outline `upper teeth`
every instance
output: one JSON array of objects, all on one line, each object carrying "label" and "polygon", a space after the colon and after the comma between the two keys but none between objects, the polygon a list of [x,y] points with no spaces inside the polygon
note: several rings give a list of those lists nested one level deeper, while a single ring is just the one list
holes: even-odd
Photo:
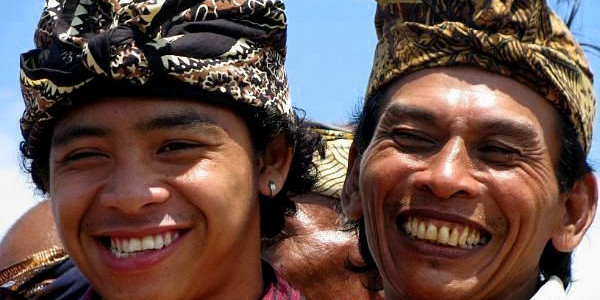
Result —
[{"label": "upper teeth", "polygon": [[117,238],[111,237],[111,245],[110,250],[118,257],[128,257],[136,252],[148,250],[157,250],[168,246],[179,237],[179,232],[166,232],[155,235],[149,235],[139,238]]},{"label": "upper teeth", "polygon": [[406,233],[418,239],[443,245],[453,246],[457,246],[465,248],[469,248],[475,245],[487,243],[487,237],[481,234],[480,230],[471,227],[467,225],[458,225],[446,224],[439,227],[433,224],[430,220],[422,219],[415,217],[409,217],[407,221],[403,224],[403,228]]}]

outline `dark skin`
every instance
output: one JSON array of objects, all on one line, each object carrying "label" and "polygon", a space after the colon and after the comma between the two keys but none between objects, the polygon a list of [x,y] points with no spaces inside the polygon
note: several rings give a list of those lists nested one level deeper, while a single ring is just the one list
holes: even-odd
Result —
[{"label": "dark skin", "polygon": [[[263,249],[263,256],[280,273],[304,293],[307,298],[313,300],[344,299],[358,299],[383,300],[382,292],[369,291],[365,286],[376,286],[377,274],[361,274],[349,271],[346,267],[346,262],[360,263],[355,231],[342,231],[342,219],[338,213],[340,200],[312,193],[295,197],[297,212],[295,216],[287,219],[285,235],[274,243]],[[0,268],[4,268],[27,257],[33,253],[55,246],[62,246],[57,234],[49,201],[43,201],[26,212],[9,230],[0,244]]]},{"label": "dark skin", "polygon": [[303,292],[308,299],[320,300],[335,299],[365,299],[376,300],[383,299],[383,294],[374,291],[370,291],[364,286],[376,286],[377,274],[361,274],[349,271],[346,266],[347,262],[357,263],[361,261],[357,246],[357,239],[355,231],[342,231],[343,220],[338,212],[340,200],[312,193],[298,196],[293,199],[297,206],[296,216],[286,219],[285,237],[263,250],[263,256],[280,273]]}]

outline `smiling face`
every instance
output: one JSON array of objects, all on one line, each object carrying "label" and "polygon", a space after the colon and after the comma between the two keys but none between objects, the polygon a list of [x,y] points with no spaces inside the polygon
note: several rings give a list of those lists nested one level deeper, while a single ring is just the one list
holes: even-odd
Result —
[{"label": "smiling face", "polygon": [[118,98],[101,100],[74,110],[58,122],[53,132],[50,160],[50,178],[49,191],[61,237],[67,251],[94,287],[107,299],[221,299],[225,297],[241,299],[258,298],[263,289],[260,268],[258,185],[261,180],[261,160],[253,150],[249,132],[243,120],[229,109],[196,102],[167,99],[143,99]]},{"label": "smiling face", "polygon": [[390,87],[385,96],[387,100],[371,141],[354,168],[358,184],[359,214],[364,216],[369,247],[384,280],[386,299],[529,299],[536,286],[539,258],[547,242],[561,230],[564,211],[564,196],[560,194],[554,170],[559,153],[560,121],[556,110],[535,92],[509,78],[476,69],[455,67],[431,69],[413,73]]}]

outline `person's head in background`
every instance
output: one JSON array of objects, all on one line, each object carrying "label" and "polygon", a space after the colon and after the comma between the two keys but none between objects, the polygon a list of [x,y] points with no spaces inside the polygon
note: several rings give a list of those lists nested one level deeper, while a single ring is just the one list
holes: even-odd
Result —
[{"label": "person's head in background", "polygon": [[315,153],[314,160],[319,174],[317,183],[310,192],[292,197],[296,205],[296,214],[287,216],[285,229],[274,238],[263,240],[263,257],[309,299],[319,300],[336,299],[383,299],[383,293],[367,288],[379,283],[378,272],[362,274],[353,271],[348,265],[363,263],[357,245],[357,233],[348,224],[341,211],[340,197],[347,169],[348,154],[353,137],[349,130],[314,123],[313,129],[321,135],[326,143],[325,156]]},{"label": "person's head in background", "polygon": [[291,107],[284,67],[287,20],[281,1],[167,1],[158,2],[48,1],[36,34],[36,49],[22,55],[21,81],[26,107],[21,123],[24,140],[21,149],[33,180],[39,189],[50,197],[59,235],[67,252],[98,294],[107,299],[259,299],[279,287],[272,270],[261,262],[261,238],[274,236],[285,226],[285,212],[295,207],[288,196],[308,191],[316,179],[311,160],[320,138],[309,132]]},{"label": "person's head in background", "polygon": [[594,217],[597,201],[596,180],[586,160],[590,148],[595,108],[591,73],[582,50],[565,25],[542,1],[448,1],[383,1],[379,3],[375,22],[379,40],[365,104],[359,118],[342,202],[347,216],[359,222],[361,250],[368,264],[381,272],[386,299],[529,299],[533,296],[548,297],[543,293],[562,294],[571,279],[571,253],[580,242]]}]

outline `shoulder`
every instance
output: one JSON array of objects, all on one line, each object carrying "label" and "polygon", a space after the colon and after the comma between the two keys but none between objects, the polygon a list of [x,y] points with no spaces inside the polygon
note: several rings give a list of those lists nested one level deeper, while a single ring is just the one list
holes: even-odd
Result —
[{"label": "shoulder", "polygon": [[50,200],[44,200],[33,207],[23,215],[13,224],[0,243],[0,268],[6,268],[29,257],[36,252],[42,252],[53,247],[60,247],[61,243],[58,236],[51,209]]},{"label": "shoulder", "polygon": [[85,278],[66,254],[62,248],[58,247],[54,247],[49,249],[38,252],[23,260],[12,265],[7,268],[0,270],[0,287],[13,292],[27,299],[80,299],[89,292],[89,284]]},{"label": "shoulder", "polygon": [[286,280],[282,277],[267,263],[263,262],[262,270],[263,274],[264,282],[265,286],[263,295],[261,300],[274,300],[278,299],[301,300],[306,300],[306,299],[299,290],[294,287]]}]

